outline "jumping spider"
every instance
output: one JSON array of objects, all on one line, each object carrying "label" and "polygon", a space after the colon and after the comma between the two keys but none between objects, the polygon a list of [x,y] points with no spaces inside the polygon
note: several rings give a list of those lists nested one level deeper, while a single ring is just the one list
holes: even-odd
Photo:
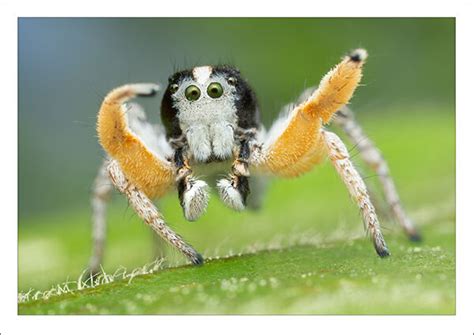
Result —
[{"label": "jumping spider", "polygon": [[371,237],[377,254],[381,257],[389,256],[389,252],[381,231],[376,213],[363,180],[353,165],[346,147],[338,136],[323,127],[332,120],[341,127],[354,144],[360,144],[361,157],[378,176],[391,212],[411,239],[420,239],[416,229],[404,212],[386,163],[373,143],[368,140],[347,105],[361,79],[362,70],[367,54],[364,49],[357,49],[345,56],[340,63],[325,75],[318,88],[307,89],[296,104],[288,106],[267,133],[260,121],[255,94],[236,68],[229,66],[202,66],[178,72],[171,76],[161,103],[162,126],[149,124],[142,110],[124,103],[137,96],[154,96],[159,88],[154,84],[129,84],[114,89],[105,97],[98,115],[97,129],[100,143],[109,157],[103,164],[96,179],[93,194],[93,223],[94,251],[90,263],[91,272],[97,272],[102,260],[105,235],[105,211],[106,201],[112,188],[108,180],[126,197],[136,212],[156,233],[186,256],[194,264],[203,264],[203,257],[167,226],[164,219],[150,199],[158,198],[176,187],[185,218],[190,221],[197,220],[205,211],[208,204],[208,184],[194,176],[193,169],[200,166],[209,167],[225,161],[232,162],[228,177],[217,181],[218,194],[226,206],[238,211],[245,209],[250,189],[249,180],[250,174],[270,175],[289,178],[298,176],[309,171],[327,156],[360,209],[365,226]]}]

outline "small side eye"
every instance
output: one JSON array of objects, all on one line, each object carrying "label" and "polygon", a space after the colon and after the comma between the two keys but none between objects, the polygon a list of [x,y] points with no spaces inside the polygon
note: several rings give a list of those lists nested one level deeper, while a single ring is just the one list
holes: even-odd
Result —
[{"label": "small side eye", "polygon": [[237,79],[234,77],[229,77],[227,80],[227,81],[230,85],[235,86],[237,83]]},{"label": "small side eye", "polygon": [[191,85],[186,88],[185,93],[186,98],[190,101],[195,101],[200,98],[201,93],[200,89],[196,86],[195,85]]},{"label": "small side eye", "polygon": [[223,89],[220,83],[214,82],[208,86],[207,91],[208,95],[212,98],[217,98],[221,97],[223,93]]},{"label": "small side eye", "polygon": [[173,84],[171,85],[170,86],[170,91],[172,94],[177,92],[179,87],[177,84]]}]

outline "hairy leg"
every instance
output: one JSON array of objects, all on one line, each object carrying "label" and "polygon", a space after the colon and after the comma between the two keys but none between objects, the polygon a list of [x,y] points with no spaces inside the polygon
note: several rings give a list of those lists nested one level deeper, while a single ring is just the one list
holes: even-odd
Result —
[{"label": "hairy leg", "polygon": [[403,208],[393,180],[391,177],[387,162],[384,159],[381,153],[370,139],[369,139],[355,119],[354,113],[345,105],[337,114],[333,121],[337,126],[341,127],[348,137],[351,142],[358,147],[362,160],[377,174],[383,189],[384,196],[390,208],[391,213],[402,227],[411,240],[418,241],[421,237],[416,228],[405,212]]},{"label": "hairy leg", "polygon": [[188,244],[177,234],[167,226],[163,218],[157,209],[145,194],[127,180],[116,161],[112,159],[107,168],[112,182],[118,190],[126,196],[129,202],[141,219],[147,224],[168,243],[177,249],[189,259],[193,264],[198,265],[202,264],[204,261],[202,256]]},{"label": "hairy leg", "polygon": [[93,183],[91,202],[92,210],[92,238],[93,242],[92,253],[89,263],[89,271],[94,275],[99,273],[101,264],[103,260],[106,235],[106,212],[107,202],[109,201],[112,189],[112,185],[107,173],[107,160],[104,160]]},{"label": "hairy leg", "polygon": [[[138,187],[150,198],[160,197],[167,193],[171,187],[175,178],[173,166],[164,156],[159,153],[150,150],[150,145],[145,144],[142,140],[130,127],[127,115],[127,109],[123,105],[135,96],[152,96],[156,94],[158,86],[154,84],[143,84],[132,84],[124,85],[113,90],[105,97],[98,114],[97,129],[100,143],[109,156],[120,163],[121,168],[131,182]],[[133,114],[133,110],[129,111]]]},{"label": "hairy leg", "polygon": [[240,211],[244,210],[247,204],[247,199],[250,193],[249,180],[250,173],[249,170],[250,146],[249,141],[255,136],[256,130],[252,129],[241,133],[240,142],[236,158],[232,164],[231,173],[225,178],[218,181],[217,186],[220,197],[226,206],[235,210]]},{"label": "hairy leg", "polygon": [[374,207],[371,202],[365,185],[362,179],[350,160],[349,154],[345,146],[341,140],[336,134],[323,130],[322,129],[321,133],[327,148],[329,158],[343,181],[352,197],[357,203],[361,211],[365,226],[371,237],[376,251],[380,257],[384,257],[390,254],[383,237]]},{"label": "hairy leg", "polygon": [[175,150],[174,161],[176,168],[176,183],[181,206],[185,217],[189,221],[196,221],[205,211],[209,201],[209,188],[206,182],[197,179],[193,176],[192,171],[188,163],[183,154],[183,149],[181,148]]},{"label": "hairy leg", "polygon": [[302,103],[291,109],[276,120],[262,141],[261,148],[253,148],[251,162],[259,172],[267,173],[286,178],[298,176],[309,171],[325,157],[320,149],[323,144],[319,135],[323,124],[329,123],[333,115],[343,106],[349,102],[362,77],[362,70],[367,54],[364,49],[357,49],[345,56],[342,61],[326,74],[321,81],[319,87]]}]

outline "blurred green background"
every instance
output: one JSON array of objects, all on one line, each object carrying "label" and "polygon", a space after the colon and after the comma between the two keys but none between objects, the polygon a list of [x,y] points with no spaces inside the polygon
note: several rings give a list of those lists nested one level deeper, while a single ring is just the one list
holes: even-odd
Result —
[{"label": "blurred green background", "polygon": [[[448,18],[425,18],[344,19],[340,18],[262,19],[53,19],[21,18],[19,25],[19,289],[42,288],[78,275],[86,265],[90,249],[89,195],[92,181],[104,154],[98,144],[95,132],[96,113],[103,97],[109,90],[124,83],[153,81],[166,84],[168,76],[177,69],[203,64],[230,63],[238,66],[257,93],[264,122],[268,126],[284,104],[294,100],[305,87],[317,84],[323,75],[350,49],[364,46],[369,53],[363,81],[351,103],[365,129],[381,149],[388,161],[408,211],[432,236],[428,235],[427,242],[447,241],[443,247],[450,262],[444,275],[451,279],[443,288],[452,303],[454,296],[454,272],[455,84],[454,80],[455,20]],[[357,209],[328,163],[300,179],[272,181],[264,208],[261,212],[236,214],[222,206],[214,194],[208,213],[198,223],[187,223],[182,217],[176,195],[171,195],[159,203],[171,225],[206,255],[222,255],[258,243],[268,243],[277,237],[299,236],[342,239],[365,236]],[[110,212],[109,239],[105,263],[106,269],[112,271],[120,265],[139,266],[152,259],[152,240],[147,228],[138,220],[120,197],[115,197]],[[152,121],[159,122],[159,98],[139,100]],[[382,223],[386,233],[400,235],[400,229],[384,216],[382,205]],[[366,181],[373,185],[377,179],[358,162]],[[367,254],[373,256],[370,244],[366,240]],[[382,203],[379,190],[375,201]]]},{"label": "blurred green background", "polygon": [[[305,87],[318,83],[321,78],[348,50],[358,47],[367,48],[370,56],[364,73],[363,88],[358,90],[351,104],[361,113],[385,114],[390,106],[437,105],[452,106],[454,99],[454,19],[19,19],[19,208],[20,220],[29,216],[60,209],[88,206],[88,190],[103,152],[97,142],[94,128],[97,111],[103,97],[111,88],[127,82],[155,81],[166,84],[168,76],[177,68],[194,66],[199,64],[230,63],[237,65],[253,86],[258,95],[264,120],[268,124],[276,116],[281,106],[293,100]],[[143,101],[152,120],[158,120],[159,99]]]}]

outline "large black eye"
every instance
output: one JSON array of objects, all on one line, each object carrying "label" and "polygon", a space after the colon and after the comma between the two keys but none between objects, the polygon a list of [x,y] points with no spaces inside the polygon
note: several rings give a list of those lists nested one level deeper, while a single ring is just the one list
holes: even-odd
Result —
[{"label": "large black eye", "polygon": [[170,86],[170,92],[173,94],[177,92],[179,87],[177,84],[173,84],[171,85]]},{"label": "large black eye", "polygon": [[194,101],[200,98],[201,93],[200,89],[196,86],[195,85],[191,85],[186,88],[185,93],[186,98],[190,101]]},{"label": "large black eye", "polygon": [[234,77],[229,77],[227,80],[227,81],[230,85],[235,86],[237,83],[237,79]]},{"label": "large black eye", "polygon": [[223,89],[221,85],[222,84],[216,83],[218,82],[213,82],[208,86],[207,91],[208,95],[212,98],[217,98],[221,97],[223,93]]}]

